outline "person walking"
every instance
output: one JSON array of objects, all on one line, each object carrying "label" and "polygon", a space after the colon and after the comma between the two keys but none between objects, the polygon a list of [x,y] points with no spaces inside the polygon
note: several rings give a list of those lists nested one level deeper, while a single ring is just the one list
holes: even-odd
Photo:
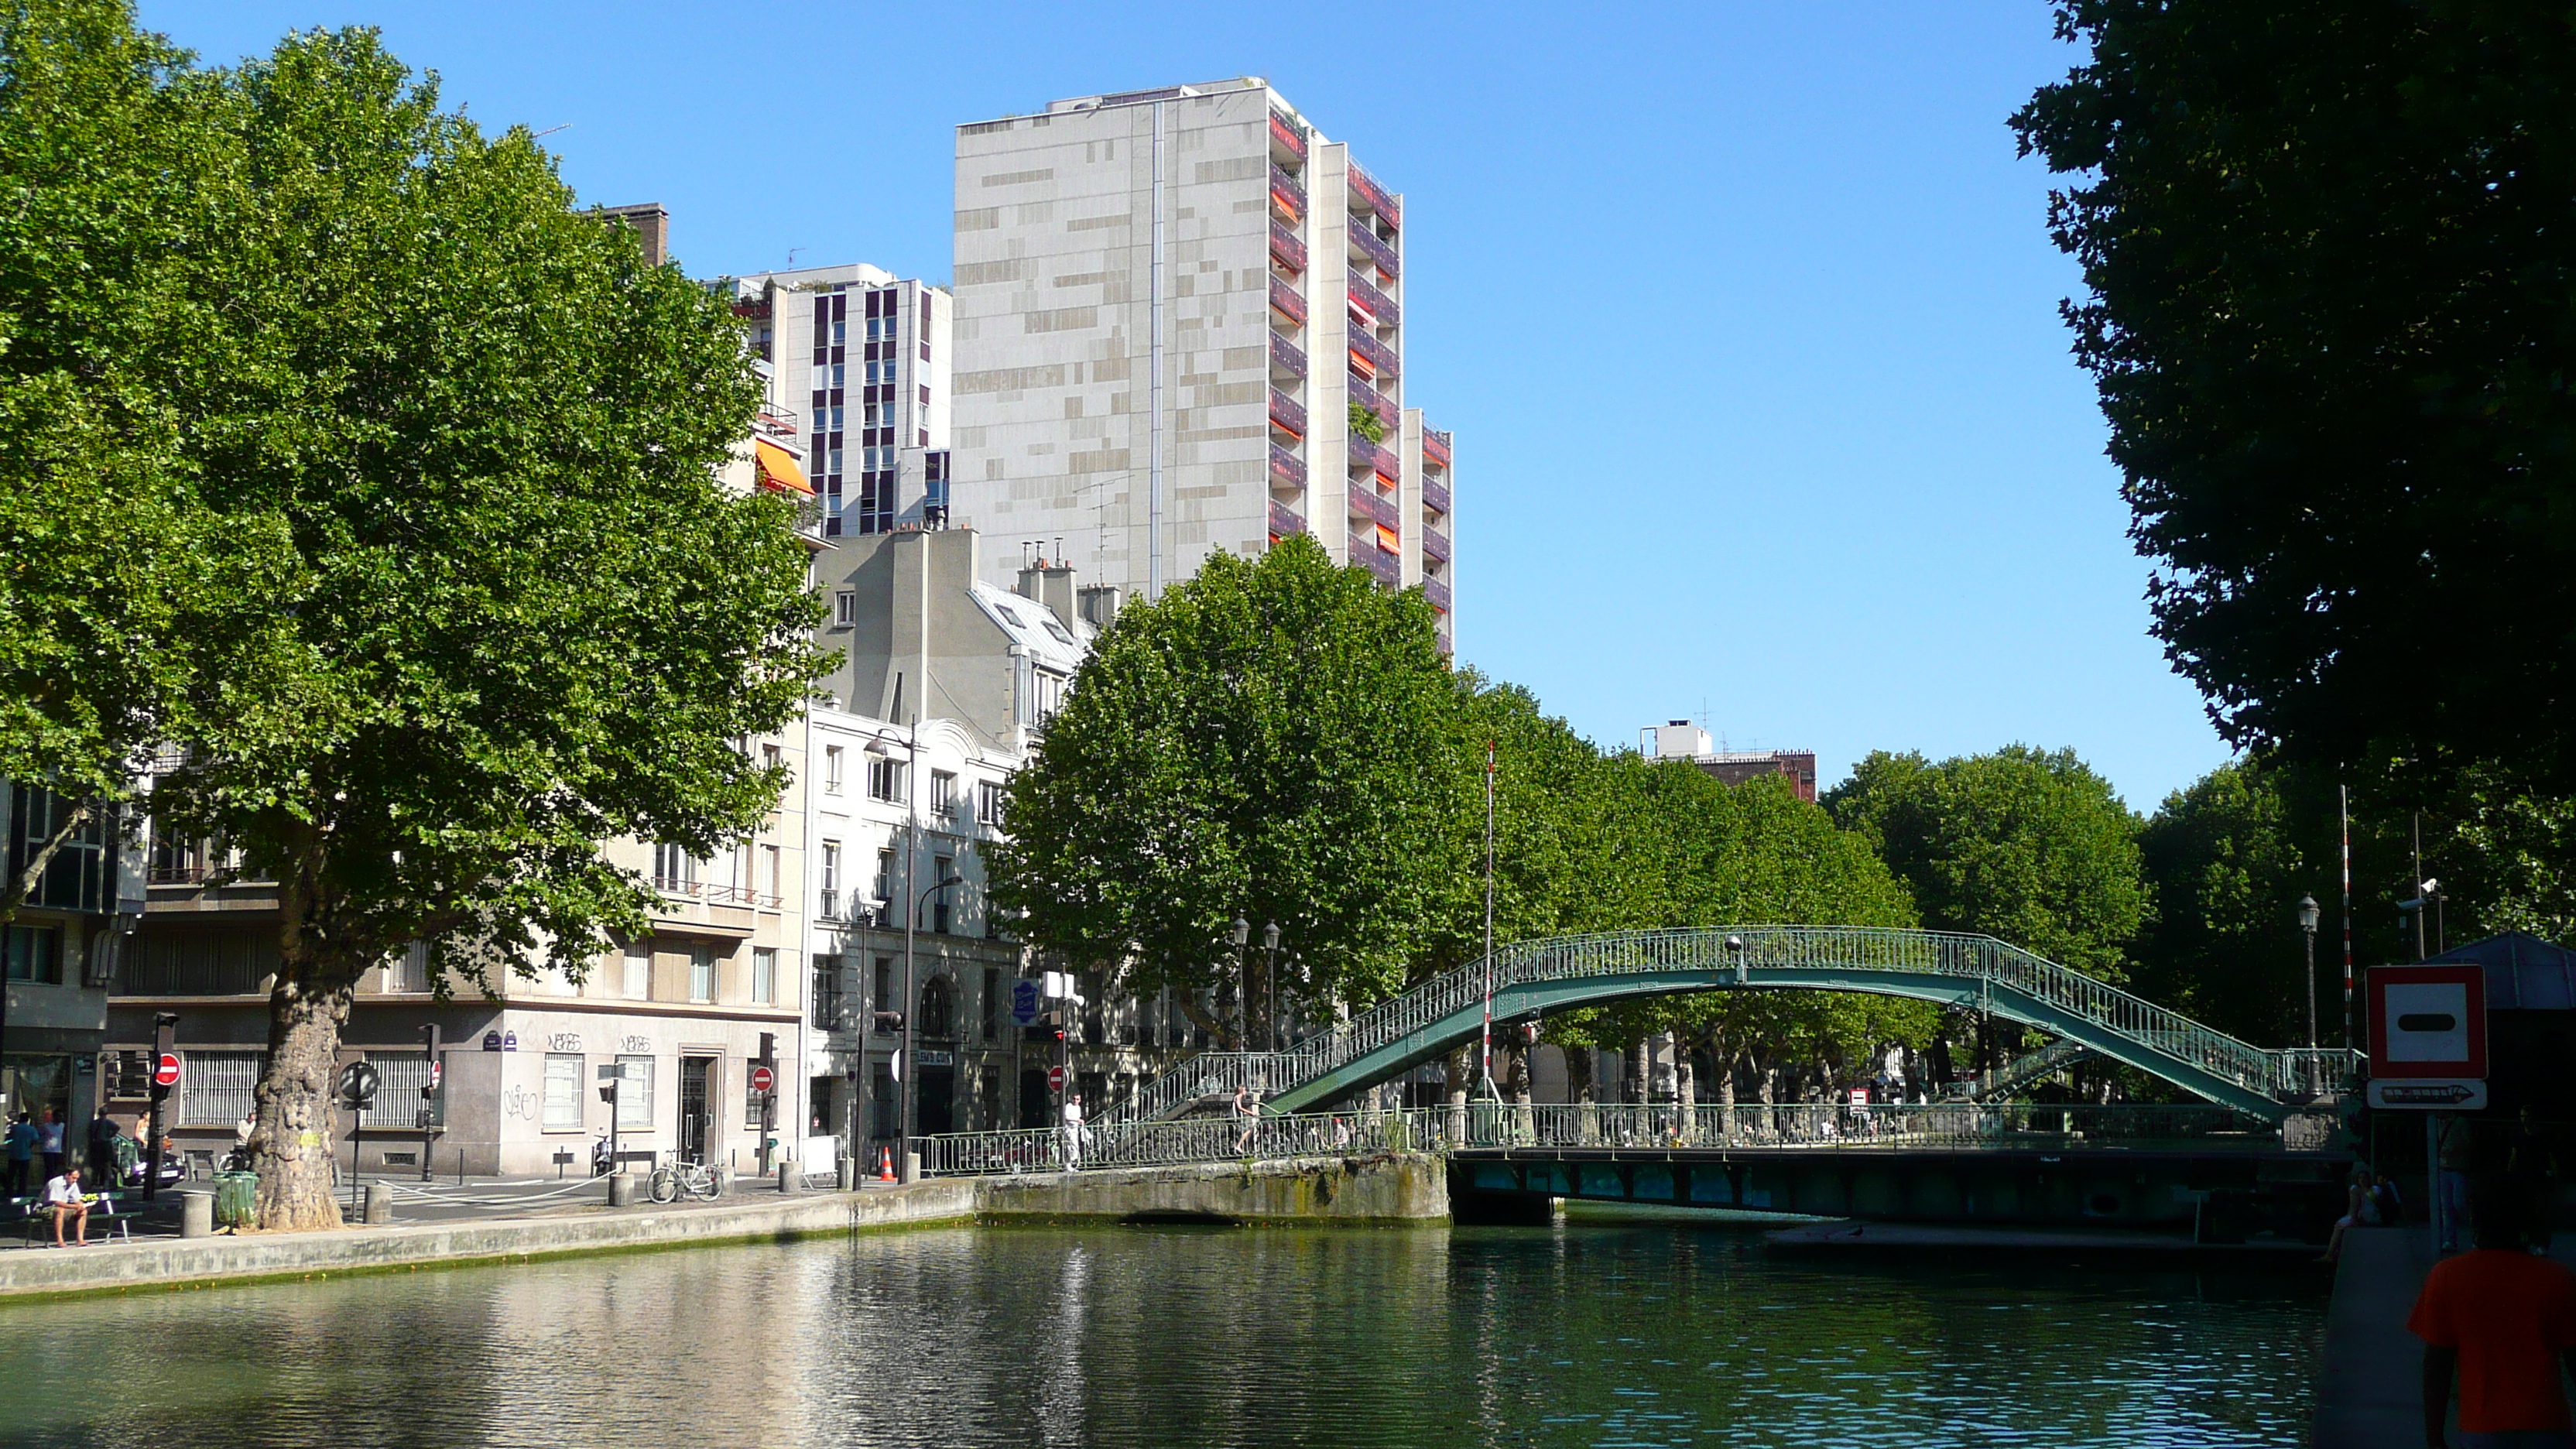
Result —
[{"label": "person walking", "polygon": [[1230,1108],[1238,1133],[1235,1149],[1238,1155],[1248,1155],[1258,1122],[1257,1095],[1247,1086],[1239,1086]]},{"label": "person walking", "polygon": [[6,1132],[7,1195],[14,1198],[27,1196],[31,1189],[38,1131],[29,1114],[21,1111],[9,1125]]},{"label": "person walking", "polygon": [[111,1185],[119,1180],[115,1174],[116,1144],[123,1134],[117,1123],[110,1115],[106,1104],[101,1102],[89,1127],[87,1137],[87,1179],[93,1183]]},{"label": "person walking", "polygon": [[1062,1111],[1063,1158],[1067,1170],[1079,1170],[1082,1144],[1083,1120],[1081,1101],[1078,1094],[1068,1093]]},{"label": "person walking", "polygon": [[67,1215],[74,1220],[77,1232],[76,1245],[85,1246],[87,1221],[91,1208],[91,1200],[82,1192],[80,1167],[75,1164],[64,1167],[59,1174],[49,1179],[46,1185],[45,1202],[51,1210],[55,1247],[65,1247],[63,1228]]},{"label": "person walking", "polygon": [[2543,1449],[2576,1445],[2559,1370],[2576,1371],[2576,1273],[2529,1250],[2526,1203],[2507,1180],[2481,1176],[2469,1185],[2472,1251],[2433,1264],[2406,1324],[2426,1345],[2421,1378],[2425,1443],[2432,1449],[2446,1449],[2445,1421],[2456,1385],[2461,1449]]},{"label": "person walking", "polygon": [[45,1109],[38,1127],[38,1151],[42,1159],[45,1176],[49,1181],[63,1172],[65,1157],[65,1125],[51,1107]]}]

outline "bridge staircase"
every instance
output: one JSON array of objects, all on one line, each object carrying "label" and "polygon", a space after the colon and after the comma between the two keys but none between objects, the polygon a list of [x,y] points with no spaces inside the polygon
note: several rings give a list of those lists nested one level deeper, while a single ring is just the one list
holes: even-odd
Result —
[{"label": "bridge staircase", "polygon": [[1989,1075],[1959,1085],[1957,1095],[1968,1100],[1983,1100],[2008,1097],[2015,1091],[2043,1080],[2095,1054],[2091,1047],[2073,1038],[2059,1038],[2007,1064]]}]

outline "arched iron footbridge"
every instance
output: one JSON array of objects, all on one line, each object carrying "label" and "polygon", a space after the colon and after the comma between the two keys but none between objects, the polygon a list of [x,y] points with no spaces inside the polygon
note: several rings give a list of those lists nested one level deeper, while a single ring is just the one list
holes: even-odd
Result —
[{"label": "arched iron footbridge", "polygon": [[[2343,1088],[2354,1070],[2354,1054],[2341,1050],[2273,1050],[2254,1046],[2031,952],[1983,935],[1864,927],[1753,925],[1610,933],[1530,941],[1497,950],[1492,963],[1493,1019],[1498,1023],[1643,997],[1726,989],[1806,989],[1878,993],[1985,1011],[2164,1079],[2202,1098],[2275,1122]],[[1202,1054],[1146,1086],[1124,1114],[1129,1120],[1163,1119],[1246,1083],[1261,1089],[1267,1113],[1297,1113],[1331,1105],[1476,1039],[1482,1028],[1488,973],[1479,959],[1281,1052]]]}]

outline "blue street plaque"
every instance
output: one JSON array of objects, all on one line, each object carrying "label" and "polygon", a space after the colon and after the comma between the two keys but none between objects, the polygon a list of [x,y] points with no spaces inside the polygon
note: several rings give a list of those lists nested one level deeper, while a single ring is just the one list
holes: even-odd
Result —
[{"label": "blue street plaque", "polygon": [[1035,1025],[1043,1011],[1042,987],[1039,981],[1020,979],[1015,982],[1012,993],[1011,1015],[1015,1023],[1024,1027]]}]

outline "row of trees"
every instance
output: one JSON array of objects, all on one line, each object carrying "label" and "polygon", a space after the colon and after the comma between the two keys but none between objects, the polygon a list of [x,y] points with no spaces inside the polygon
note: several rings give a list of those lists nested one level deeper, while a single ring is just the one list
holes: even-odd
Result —
[{"label": "row of trees", "polygon": [[[472,980],[552,966],[579,978],[613,934],[641,931],[649,892],[598,850],[612,836],[670,840],[705,854],[763,819],[784,782],[736,744],[793,718],[813,677],[805,554],[783,501],[726,494],[713,472],[748,430],[760,387],[728,310],[674,268],[649,265],[629,232],[584,214],[524,129],[487,136],[360,30],[300,33],[240,67],[208,68],[137,27],[119,0],[21,0],[0,9],[0,776],[47,786],[75,802],[74,821],[130,810],[157,756],[150,807],[157,829],[228,842],[279,885],[284,919],[254,1151],[265,1227],[336,1224],[328,1163],[337,1042],[359,976],[414,939]],[[0,921],[21,902],[42,861],[0,893]]]}]

